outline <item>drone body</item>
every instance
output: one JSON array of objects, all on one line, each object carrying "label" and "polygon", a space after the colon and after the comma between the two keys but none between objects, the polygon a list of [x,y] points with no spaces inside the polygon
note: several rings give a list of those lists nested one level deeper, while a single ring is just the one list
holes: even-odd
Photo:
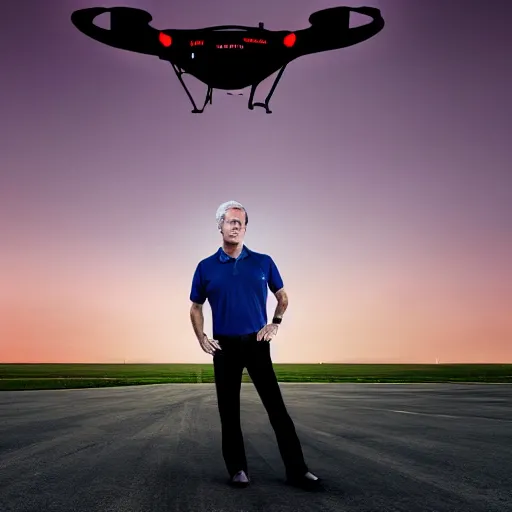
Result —
[{"label": "drone body", "polygon": [[[336,7],[314,12],[309,19],[311,27],[295,31],[273,31],[264,29],[261,22],[258,27],[228,25],[189,30],[177,29],[158,30],[148,25],[153,17],[146,11],[127,7],[99,8],[80,9],[72,13],[71,21],[81,32],[100,42],[119,49],[156,56],[163,60],[170,62],[194,107],[193,113],[202,113],[208,102],[212,103],[212,89],[237,90],[252,86],[248,107],[252,110],[256,105],[265,108],[267,113],[271,113],[268,103],[288,63],[304,55],[347,47],[369,39],[382,30],[384,22],[378,9],[369,7],[352,8]],[[182,74],[190,74],[208,86],[204,107],[198,109],[182,78]],[[278,74],[265,103],[252,103],[258,84],[279,70]],[[351,11],[371,16],[372,21],[365,25],[349,29]],[[110,30],[103,29],[92,23],[97,16],[110,11],[111,25]]]}]

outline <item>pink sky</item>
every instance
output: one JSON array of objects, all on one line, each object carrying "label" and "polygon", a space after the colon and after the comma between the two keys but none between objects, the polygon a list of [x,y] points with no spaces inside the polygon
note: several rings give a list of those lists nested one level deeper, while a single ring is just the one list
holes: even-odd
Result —
[{"label": "pink sky", "polygon": [[[512,362],[512,194],[509,99],[512,88],[511,38],[503,10],[512,11],[511,2],[486,12],[479,2],[384,0],[365,2],[381,9],[388,25],[374,38],[356,47],[298,59],[288,67],[271,101],[272,115],[246,109],[248,93],[236,98],[214,90],[213,104],[196,116],[169,63],[103,46],[77,32],[68,19],[73,10],[102,4],[92,0],[69,0],[64,7],[33,0],[10,6],[0,38],[4,49],[22,25],[25,37],[0,57],[2,68],[10,71],[0,99],[0,234],[0,362],[100,362],[209,363],[212,357],[201,351],[189,321],[191,279],[198,261],[216,251],[222,241],[214,223],[217,205],[232,198],[247,206],[250,219],[245,242],[251,249],[271,255],[281,271],[290,302],[277,338],[271,342],[274,363],[343,362],[365,363]],[[318,0],[280,1],[234,2],[132,0],[119,3],[151,11],[155,28],[190,28],[221,24],[257,25],[260,20],[272,30],[306,28],[311,12],[337,4]],[[187,77],[195,98],[203,97],[206,87]],[[206,332],[211,335],[211,313],[206,304]],[[270,293],[268,312],[270,318],[277,302]],[[259,89],[258,101],[264,97],[272,81]]]}]

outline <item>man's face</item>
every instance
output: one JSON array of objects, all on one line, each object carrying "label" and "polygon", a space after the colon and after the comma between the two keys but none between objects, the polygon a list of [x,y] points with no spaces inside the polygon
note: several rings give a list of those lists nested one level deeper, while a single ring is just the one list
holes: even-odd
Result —
[{"label": "man's face", "polygon": [[245,212],[237,209],[229,209],[226,214],[224,221],[221,227],[223,239],[226,244],[237,245],[243,242],[246,228],[245,225]]}]

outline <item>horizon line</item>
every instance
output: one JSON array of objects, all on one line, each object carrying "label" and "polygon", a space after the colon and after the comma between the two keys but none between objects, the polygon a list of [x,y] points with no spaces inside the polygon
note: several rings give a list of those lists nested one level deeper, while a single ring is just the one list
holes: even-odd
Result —
[{"label": "horizon line", "polygon": [[[455,364],[473,365],[476,364],[482,365],[497,364],[512,364],[512,361],[508,362],[463,362],[459,361],[431,362],[368,362],[342,361],[340,362],[326,361],[320,362],[273,362],[273,365],[287,364],[302,365],[327,365],[331,364],[374,365],[378,364],[395,365],[432,365]],[[26,364],[96,364],[123,365],[127,364],[150,365],[189,365],[194,364],[198,365],[213,364],[213,362],[143,362],[139,361],[107,362],[85,362],[81,361],[69,362],[4,362],[0,361],[0,365],[13,364],[17,364],[21,365]]]}]

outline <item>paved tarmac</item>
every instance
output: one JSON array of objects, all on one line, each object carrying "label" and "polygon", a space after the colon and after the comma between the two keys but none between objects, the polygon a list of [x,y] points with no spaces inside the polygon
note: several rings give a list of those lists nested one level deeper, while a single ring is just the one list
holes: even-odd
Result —
[{"label": "paved tarmac", "polygon": [[284,485],[284,470],[273,431],[264,408],[252,384],[241,384],[241,415],[252,485],[244,489],[229,488],[221,450],[220,426],[214,384],[172,384],[95,389],[42,391],[0,391],[0,512],[257,512],[431,511],[512,512],[512,385],[467,384],[320,384],[280,383],[282,393],[300,438],[309,469],[326,481],[323,493],[310,493]]}]

